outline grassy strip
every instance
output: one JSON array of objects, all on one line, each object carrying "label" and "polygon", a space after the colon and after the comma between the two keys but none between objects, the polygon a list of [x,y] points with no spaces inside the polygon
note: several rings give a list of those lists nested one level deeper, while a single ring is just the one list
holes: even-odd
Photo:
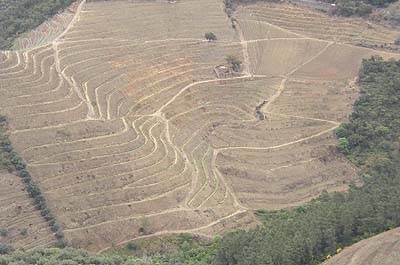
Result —
[{"label": "grassy strip", "polygon": [[29,172],[27,171],[25,162],[23,160],[13,148],[11,143],[7,135],[7,120],[5,116],[0,116],[0,152],[1,162],[0,169],[6,169],[10,172],[13,172],[20,177],[25,186],[26,190],[31,198],[33,199],[36,209],[40,211],[41,216],[44,218],[49,225],[57,240],[56,247],[65,247],[66,244],[64,239],[64,235],[62,229],[60,225],[57,221],[55,217],[48,206],[39,186],[33,181],[31,176]]}]

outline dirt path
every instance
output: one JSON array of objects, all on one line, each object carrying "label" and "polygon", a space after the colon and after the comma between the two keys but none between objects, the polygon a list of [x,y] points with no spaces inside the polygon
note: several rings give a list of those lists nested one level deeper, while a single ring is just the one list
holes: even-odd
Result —
[{"label": "dirt path", "polygon": [[[116,246],[120,246],[125,244],[136,240],[154,237],[163,235],[174,234],[190,233],[195,235],[199,235],[208,238],[212,238],[212,236],[198,232],[199,230],[203,230],[211,227],[218,224],[223,221],[231,218],[239,214],[246,212],[246,210],[239,210],[235,212],[224,217],[218,219],[204,226],[199,227],[191,229],[183,230],[168,230],[157,232],[153,234],[136,237],[136,238],[120,242],[116,244]],[[111,247],[107,247],[97,252],[101,253],[111,249]]]},{"label": "dirt path", "polygon": [[267,101],[266,99],[267,103],[260,110],[264,113],[268,112],[269,107],[277,100],[283,91],[284,91],[286,82],[287,82],[291,75],[292,75],[297,71],[320,56],[322,54],[334,43],[332,42],[328,42],[327,45],[318,52],[308,60],[304,62],[298,66],[293,69],[285,75],[283,80],[282,81],[275,94],[271,96]]},{"label": "dirt path", "polygon": [[284,147],[291,145],[309,140],[317,137],[330,132],[336,129],[339,125],[337,125],[335,126],[330,128],[326,130],[320,132],[316,134],[296,140],[292,141],[282,144],[273,146],[263,147],[252,147],[242,146],[224,147],[218,148],[216,149],[220,151],[229,150],[236,150],[240,149],[253,150],[269,150],[276,149]]}]

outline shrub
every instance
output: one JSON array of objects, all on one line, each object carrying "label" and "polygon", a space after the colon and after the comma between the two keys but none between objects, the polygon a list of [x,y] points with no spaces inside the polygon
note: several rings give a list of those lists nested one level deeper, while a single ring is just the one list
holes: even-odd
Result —
[{"label": "shrub", "polygon": [[7,118],[4,116],[0,115],[0,123],[6,123],[7,122]]},{"label": "shrub", "polygon": [[38,186],[37,187],[34,183],[30,182],[26,185],[28,185],[27,190],[31,197],[34,198],[38,196],[39,195],[41,195],[41,192]]},{"label": "shrub", "polygon": [[51,227],[52,232],[58,232],[56,231],[60,230],[60,225],[59,224],[55,222],[53,225],[50,225]]},{"label": "shrub", "polygon": [[133,242],[129,242],[127,245],[127,249],[133,251],[138,249],[138,245],[137,244]]},{"label": "shrub", "polygon": [[10,253],[13,250],[11,246],[3,244],[0,244],[0,253],[1,255]]},{"label": "shrub", "polygon": [[344,152],[342,153],[347,154],[349,150],[349,141],[344,137],[340,138],[339,137],[338,146],[339,151]]},{"label": "shrub", "polygon": [[55,234],[55,237],[60,240],[60,239],[64,238],[64,233],[63,232],[59,230],[59,232],[58,230]]},{"label": "shrub", "polygon": [[27,178],[30,179],[31,177],[30,173],[24,169],[22,170],[21,170],[17,173],[19,177],[23,178]]},{"label": "shrub", "polygon": [[205,34],[205,38],[209,41],[213,41],[217,40],[217,39],[216,35],[212,32],[208,32],[206,33]]},{"label": "shrub", "polygon": [[17,170],[21,170],[25,169],[26,165],[25,163],[19,156],[16,152],[12,151],[10,155],[11,157],[11,162]]},{"label": "shrub", "polygon": [[28,233],[28,229],[26,228],[24,228],[20,230],[20,233],[22,236],[26,236]]},{"label": "shrub", "polygon": [[44,208],[46,209],[42,209],[41,212],[40,212],[43,217],[48,216],[50,213],[50,209],[48,208]]},{"label": "shrub", "polygon": [[233,70],[233,71],[238,72],[240,71],[241,66],[242,62],[236,57],[232,55],[230,55],[226,57],[226,60],[227,62]]},{"label": "shrub", "polygon": [[6,237],[8,234],[8,230],[4,228],[1,228],[0,231],[0,236],[2,237]]},{"label": "shrub", "polygon": [[60,248],[65,248],[67,245],[66,241],[62,238],[58,238],[57,243],[56,241],[55,247]]},{"label": "shrub", "polygon": [[41,195],[39,195],[34,198],[34,202],[36,206],[36,207],[38,210],[42,210],[47,207],[46,206],[45,198]]}]

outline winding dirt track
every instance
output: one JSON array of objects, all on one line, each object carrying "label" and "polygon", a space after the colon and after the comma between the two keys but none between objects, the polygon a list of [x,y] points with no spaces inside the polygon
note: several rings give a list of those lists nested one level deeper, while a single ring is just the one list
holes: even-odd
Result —
[{"label": "winding dirt track", "polygon": [[[346,190],[348,182],[356,180],[356,171],[335,149],[336,141],[332,132],[349,114],[358,91],[349,85],[356,76],[361,59],[377,53],[389,57],[398,55],[353,46],[353,39],[337,41],[290,27],[269,15],[265,16],[251,5],[237,11],[238,24],[235,31],[224,12],[222,2],[217,0],[186,0],[172,4],[167,2],[117,1],[82,2],[70,24],[60,36],[50,43],[23,51],[4,51],[0,57],[0,91],[5,95],[0,100],[0,110],[10,118],[11,140],[26,161],[30,171],[43,190],[51,208],[63,226],[66,237],[74,246],[99,251],[137,239],[166,234],[188,232],[209,237],[239,227],[250,227],[256,223],[251,211],[258,208],[279,209],[302,204],[325,190]],[[243,61],[243,72],[218,79],[214,73],[214,67],[225,63],[226,55],[235,55]],[[311,17],[321,19],[320,14],[282,8],[281,12],[288,20],[297,18],[296,12],[305,12]],[[217,34],[218,42],[207,42],[201,38],[208,30]],[[267,119],[259,120],[255,114],[255,108],[266,101],[261,110]],[[274,7],[262,7],[266,14]]]}]

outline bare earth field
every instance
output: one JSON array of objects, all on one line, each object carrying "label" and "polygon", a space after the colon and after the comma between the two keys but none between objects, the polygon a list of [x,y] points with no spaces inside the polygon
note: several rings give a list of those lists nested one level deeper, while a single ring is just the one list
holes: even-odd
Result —
[{"label": "bare earth field", "polygon": [[[355,81],[362,58],[378,55],[389,58],[399,55],[355,46],[358,42],[392,43],[398,33],[377,26],[363,27],[360,21],[335,23],[320,13],[285,5],[251,5],[238,8],[236,30],[224,12],[223,2],[218,0],[182,0],[174,3],[163,1],[111,1],[81,2],[72,21],[64,32],[48,44],[17,51],[0,52],[0,112],[9,117],[11,139],[15,148],[25,160],[34,179],[40,186],[51,208],[64,228],[65,237],[74,246],[97,252],[135,239],[173,233],[188,232],[209,237],[236,227],[247,227],[257,224],[251,211],[258,208],[277,209],[298,205],[308,201],[323,191],[346,190],[351,181],[358,182],[355,169],[335,149],[336,142],[333,132],[347,117],[358,94]],[[221,79],[216,77],[213,67],[225,63],[226,55],[235,55],[243,61],[242,73]],[[218,42],[203,41],[204,33],[210,31],[216,34]],[[7,206],[1,200],[0,210]]]},{"label": "bare earth field", "polygon": [[395,265],[399,264],[400,256],[400,229],[398,228],[380,234],[371,238],[363,240],[345,249],[339,254],[323,263],[323,265]]}]

